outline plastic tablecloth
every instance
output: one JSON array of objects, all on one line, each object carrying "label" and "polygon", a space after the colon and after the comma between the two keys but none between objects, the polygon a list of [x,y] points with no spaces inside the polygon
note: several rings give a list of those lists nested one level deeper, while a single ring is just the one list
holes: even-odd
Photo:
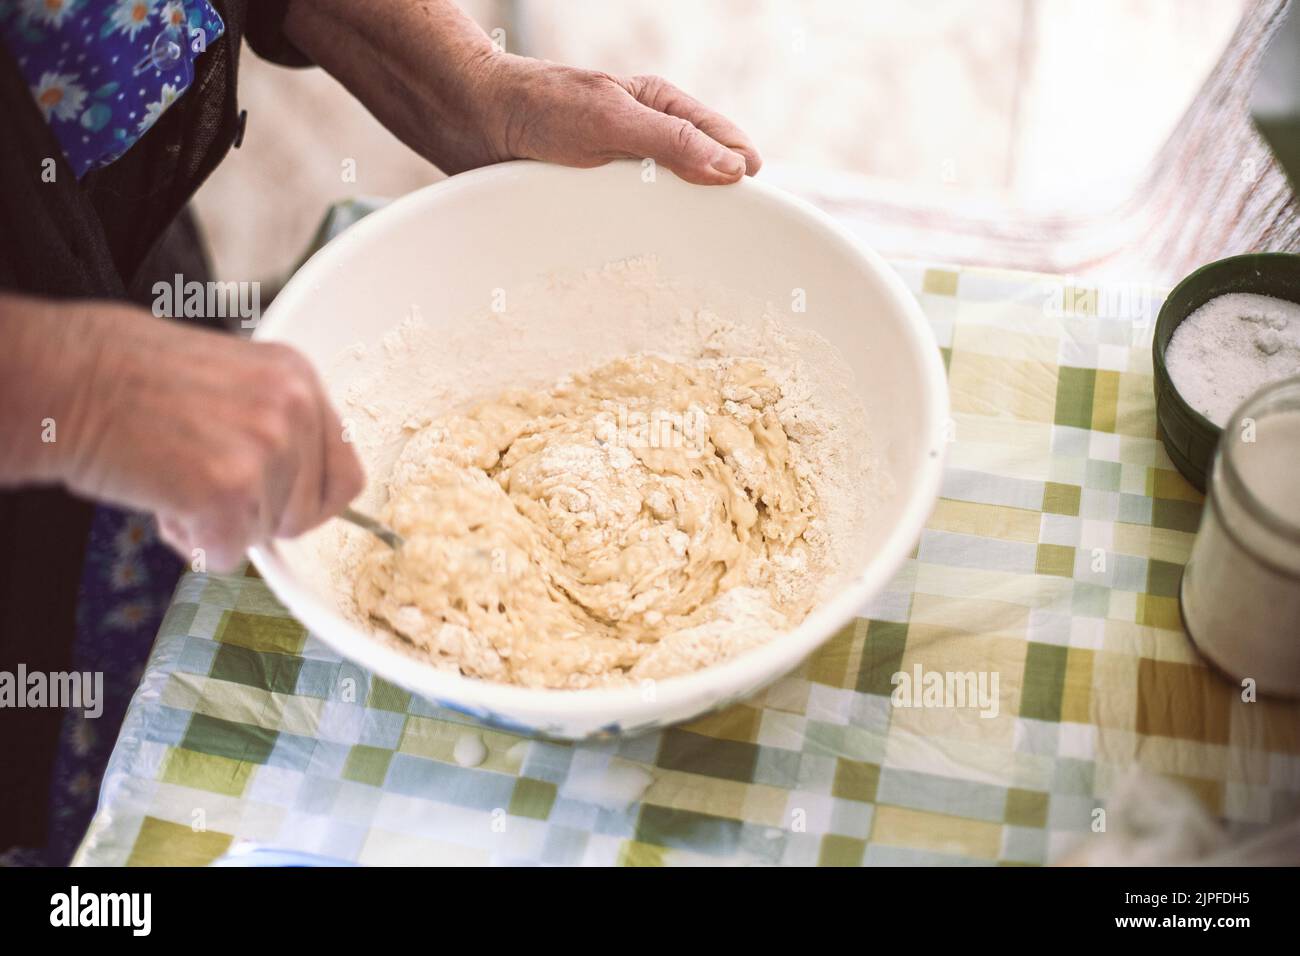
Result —
[{"label": "plastic tablecloth", "polygon": [[[75,860],[81,864],[204,864],[246,841],[364,863],[725,864],[1038,864],[1059,860],[1095,833],[1099,813],[1134,766],[1182,783],[1218,818],[1246,830],[1283,819],[1300,810],[1300,704],[1257,700],[1203,663],[1180,625],[1177,588],[1201,513],[1202,499],[1174,470],[1155,434],[1149,345],[1158,294],[1083,287],[1050,276],[895,263],[934,327],[953,393],[951,441],[940,498],[912,556],[883,593],[798,670],[749,701],[692,723],[646,736],[573,745],[521,738],[437,708],[345,662],[290,617],[255,574],[188,574],[180,581],[113,754],[95,817]],[[966,675],[989,696],[925,695],[936,675]],[[488,754],[478,767],[457,763],[455,744],[465,733],[480,733]]]}]

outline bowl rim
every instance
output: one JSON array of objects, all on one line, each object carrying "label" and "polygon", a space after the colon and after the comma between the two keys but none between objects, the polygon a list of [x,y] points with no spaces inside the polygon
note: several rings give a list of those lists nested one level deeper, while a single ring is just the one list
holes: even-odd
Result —
[{"label": "bowl rim", "polygon": [[[830,241],[848,248],[882,283],[884,291],[903,318],[903,332],[917,353],[924,394],[930,399],[925,453],[895,524],[866,567],[792,629],[763,644],[716,665],[654,681],[654,698],[647,700],[640,685],[578,689],[533,688],[483,680],[440,669],[375,638],[328,607],[294,579],[279,544],[274,541],[248,549],[250,559],[268,585],[312,635],[364,669],[442,705],[509,714],[525,712],[561,720],[589,720],[607,712],[665,714],[710,697],[709,709],[727,702],[729,695],[748,694],[786,675],[859,612],[864,604],[885,586],[912,551],[939,495],[947,449],[946,434],[950,410],[948,384],[937,340],[916,298],[884,259],[849,230],[809,202],[747,176],[737,184],[696,188],[743,190],[801,219]],[[252,335],[255,340],[275,341],[281,321],[321,274],[387,228],[390,221],[424,207],[444,202],[459,192],[488,186],[498,179],[519,176],[580,175],[593,172],[528,160],[515,160],[462,173],[403,195],[351,226],[312,255],[287,282]],[[620,160],[595,169],[640,165],[634,160]]]}]

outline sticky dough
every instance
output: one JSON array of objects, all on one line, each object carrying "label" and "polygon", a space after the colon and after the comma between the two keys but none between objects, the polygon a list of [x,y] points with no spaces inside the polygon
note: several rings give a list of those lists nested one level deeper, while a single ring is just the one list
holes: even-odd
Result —
[{"label": "sticky dough", "polygon": [[801,470],[798,443],[790,440],[777,412],[781,389],[754,362],[679,363],[640,354],[567,379],[549,390],[508,392],[497,399],[434,421],[411,437],[395,467],[384,517],[407,541],[397,553],[378,543],[363,560],[354,589],[359,608],[375,621],[445,665],[471,676],[535,687],[572,688],[616,684],[683,673],[725,659],[800,622],[812,602],[811,574],[825,547],[816,497]]}]

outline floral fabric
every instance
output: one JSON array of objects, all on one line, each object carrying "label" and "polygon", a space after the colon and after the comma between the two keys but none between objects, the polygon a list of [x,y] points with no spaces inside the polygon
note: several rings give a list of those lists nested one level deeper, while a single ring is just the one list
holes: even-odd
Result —
[{"label": "floral fabric", "polygon": [[8,48],[77,177],[119,159],[193,83],[195,59],[225,31],[224,22],[207,0],[0,0],[0,39]]}]

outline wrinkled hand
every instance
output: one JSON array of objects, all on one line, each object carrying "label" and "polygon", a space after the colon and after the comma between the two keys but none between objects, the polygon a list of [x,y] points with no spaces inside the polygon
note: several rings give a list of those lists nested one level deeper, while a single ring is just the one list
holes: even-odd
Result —
[{"label": "wrinkled hand", "polygon": [[[161,537],[187,559],[201,547],[212,570],[227,570],[237,565],[247,547],[277,536],[294,537],[338,513],[364,486],[364,473],[318,378],[308,361],[288,346],[249,342],[155,318],[140,309],[113,303],[96,303],[81,335],[91,357],[59,424],[58,443],[65,446],[58,475],[69,488],[88,497],[152,511],[158,515]],[[68,363],[67,355],[54,355],[54,361]]]},{"label": "wrinkled hand", "polygon": [[580,167],[596,166],[617,158],[651,158],[689,182],[707,185],[730,183],[760,170],[761,156],[741,128],[658,76],[619,77],[501,53],[488,60],[479,86],[486,119],[485,138],[494,161],[511,158],[531,158]]},{"label": "wrinkled hand", "polygon": [[485,33],[449,0],[386,0],[382,16],[354,0],[291,0],[284,23],[285,34],[297,47],[346,86],[390,131],[449,174],[512,159],[538,159],[578,167],[596,166],[617,158],[652,159],[692,183],[725,185],[757,172],[762,162],[750,139],[733,123],[657,76],[618,77],[497,51]]}]

